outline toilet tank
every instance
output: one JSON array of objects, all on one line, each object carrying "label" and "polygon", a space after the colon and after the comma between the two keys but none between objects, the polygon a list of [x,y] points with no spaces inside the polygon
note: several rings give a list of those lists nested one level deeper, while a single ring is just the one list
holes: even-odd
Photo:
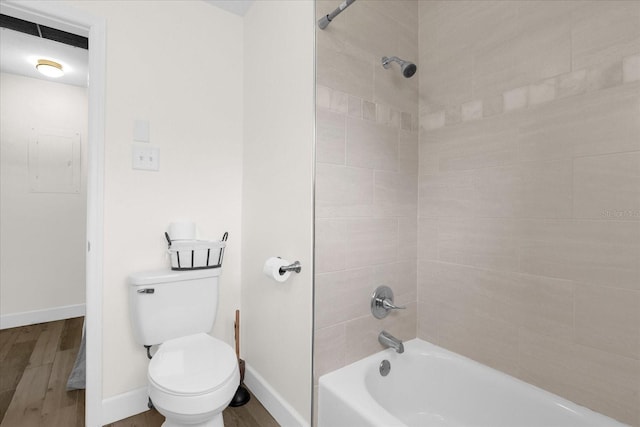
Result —
[{"label": "toilet tank", "polygon": [[208,333],[212,329],[217,311],[218,293],[218,277],[220,273],[220,268],[185,271],[162,270],[137,273],[130,275],[128,279],[129,288],[130,314],[135,338],[138,343],[144,345],[156,345],[171,339],[198,333]]}]

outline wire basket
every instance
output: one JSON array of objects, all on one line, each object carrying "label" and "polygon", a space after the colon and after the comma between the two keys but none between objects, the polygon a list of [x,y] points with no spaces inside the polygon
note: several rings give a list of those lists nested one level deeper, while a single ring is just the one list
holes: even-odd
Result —
[{"label": "wire basket", "polygon": [[165,233],[168,244],[168,252],[170,256],[172,270],[180,271],[204,269],[219,268],[222,266],[223,258],[228,234],[226,231],[220,241],[194,240],[171,240],[169,234]]}]

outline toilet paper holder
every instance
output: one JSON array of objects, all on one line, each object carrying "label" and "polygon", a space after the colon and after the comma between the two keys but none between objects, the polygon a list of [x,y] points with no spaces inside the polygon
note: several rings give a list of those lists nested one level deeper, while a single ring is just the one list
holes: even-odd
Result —
[{"label": "toilet paper holder", "polygon": [[299,261],[295,261],[295,262],[289,265],[280,267],[279,272],[282,276],[283,275],[287,272],[292,271],[296,273],[300,273],[301,271],[301,265]]}]

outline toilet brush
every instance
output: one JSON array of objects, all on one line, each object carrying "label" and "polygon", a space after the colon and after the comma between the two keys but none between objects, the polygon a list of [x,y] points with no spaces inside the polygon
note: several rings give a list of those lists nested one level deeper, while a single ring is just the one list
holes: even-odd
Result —
[{"label": "toilet brush", "polygon": [[235,315],[235,322],[234,326],[235,338],[235,349],[239,367],[240,373],[240,384],[238,388],[229,405],[229,406],[234,407],[245,405],[250,399],[250,395],[248,391],[242,384],[244,380],[245,368],[245,361],[239,357],[240,352],[239,343],[239,330],[240,326],[239,321],[239,310],[236,310]]}]

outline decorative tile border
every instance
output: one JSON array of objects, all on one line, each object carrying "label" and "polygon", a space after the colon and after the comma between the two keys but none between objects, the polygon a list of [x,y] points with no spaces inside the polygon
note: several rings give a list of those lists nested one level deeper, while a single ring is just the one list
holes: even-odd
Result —
[{"label": "decorative tile border", "polygon": [[417,115],[400,111],[386,104],[372,102],[322,85],[316,85],[316,106],[351,117],[372,121],[405,131],[418,132],[418,120]]},{"label": "decorative tile border", "polygon": [[626,83],[640,81],[640,53],[625,57],[620,61],[615,61],[602,66],[589,69],[582,69],[566,73],[525,86],[515,88],[498,95],[484,99],[471,100],[460,105],[447,106],[443,109],[426,113],[421,117],[420,124],[421,128],[427,131],[457,124],[463,122],[485,118],[518,110],[591,91],[599,90]]}]

